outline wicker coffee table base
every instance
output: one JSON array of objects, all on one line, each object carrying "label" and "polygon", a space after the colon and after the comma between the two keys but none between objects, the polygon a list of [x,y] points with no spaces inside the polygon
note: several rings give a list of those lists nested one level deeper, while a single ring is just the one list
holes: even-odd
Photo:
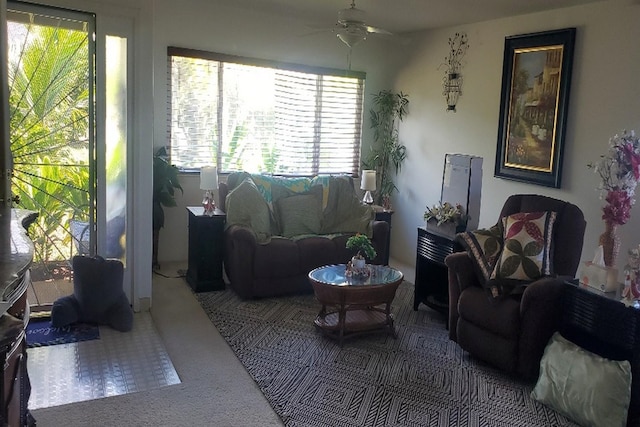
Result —
[{"label": "wicker coffee table base", "polygon": [[343,339],[357,335],[387,330],[395,339],[397,336],[394,325],[393,314],[387,313],[384,307],[365,307],[356,309],[352,308],[340,308],[336,311],[327,312],[327,308],[324,304],[314,322],[316,326],[328,337],[336,339],[342,344]]}]

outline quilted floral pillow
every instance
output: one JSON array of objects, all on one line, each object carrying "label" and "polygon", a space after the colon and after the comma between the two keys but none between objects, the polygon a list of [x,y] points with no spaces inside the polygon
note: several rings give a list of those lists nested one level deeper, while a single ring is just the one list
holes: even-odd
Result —
[{"label": "quilted floral pillow", "polygon": [[552,274],[551,258],[550,254],[552,241],[553,226],[557,216],[556,212],[534,212],[530,213],[519,213],[502,218],[504,247],[492,274],[490,279],[503,280],[512,280],[528,282],[534,281],[543,276],[547,276]]},{"label": "quilted floral pillow", "polygon": [[481,284],[484,286],[491,276],[503,246],[501,222],[488,229],[482,229],[460,233],[456,234],[456,239],[467,252],[472,261],[480,280]]}]

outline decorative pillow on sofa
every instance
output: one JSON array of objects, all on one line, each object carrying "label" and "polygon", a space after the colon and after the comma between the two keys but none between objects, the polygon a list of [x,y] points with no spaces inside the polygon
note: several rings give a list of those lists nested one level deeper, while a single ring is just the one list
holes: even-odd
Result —
[{"label": "decorative pillow on sofa", "polygon": [[529,282],[551,274],[551,259],[550,255],[552,242],[553,225],[557,216],[556,212],[534,212],[530,213],[518,213],[503,218],[503,236],[504,246],[490,279],[509,279]]},{"label": "decorative pillow on sofa", "polygon": [[472,261],[478,275],[483,286],[487,283],[491,276],[503,246],[501,223],[500,222],[488,229],[480,229],[456,234],[456,239],[463,247],[467,252]]},{"label": "decorative pillow on sofa", "polygon": [[324,210],[322,224],[322,234],[345,233],[360,233],[372,238],[373,232],[372,222],[376,216],[371,206],[363,204],[358,196],[356,195],[351,177],[345,176],[331,176],[329,183],[329,191],[327,204]]},{"label": "decorative pillow on sofa", "polygon": [[579,347],[556,332],[545,349],[540,366],[540,375],[536,385],[531,394],[532,398],[550,407],[583,426],[614,426],[624,427],[627,423],[627,417],[630,401],[632,376],[630,363],[626,361],[613,361],[589,352]]},{"label": "decorative pillow on sofa", "polygon": [[272,225],[271,214],[268,205],[259,191],[251,178],[246,178],[227,195],[226,202],[226,220],[227,226],[238,224],[248,226],[256,233],[258,243],[268,243],[272,234]]},{"label": "decorative pillow on sofa", "polygon": [[308,192],[296,193],[285,191],[289,194],[279,194],[278,186],[274,184],[272,187],[272,193],[274,197],[275,209],[281,235],[285,237],[291,237],[304,234],[319,234],[321,230],[322,206],[322,196],[323,190],[321,185],[313,186]]}]

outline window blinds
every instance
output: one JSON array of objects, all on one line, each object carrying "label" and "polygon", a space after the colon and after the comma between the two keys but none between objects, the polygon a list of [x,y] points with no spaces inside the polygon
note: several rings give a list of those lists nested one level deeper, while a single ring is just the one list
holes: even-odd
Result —
[{"label": "window blinds", "polygon": [[169,47],[169,135],[172,163],[184,169],[195,169],[206,164],[216,164],[221,172],[245,171],[292,175],[336,174],[341,173],[357,174],[359,169],[364,85],[364,74],[248,59]]}]

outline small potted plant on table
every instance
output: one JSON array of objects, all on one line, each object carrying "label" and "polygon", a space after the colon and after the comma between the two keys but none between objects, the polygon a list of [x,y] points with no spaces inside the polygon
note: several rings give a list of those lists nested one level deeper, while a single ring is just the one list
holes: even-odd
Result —
[{"label": "small potted plant on table", "polygon": [[345,248],[358,250],[357,252],[353,257],[351,261],[352,267],[356,269],[364,269],[366,265],[366,261],[365,257],[372,261],[375,258],[377,254],[370,240],[366,235],[358,233],[347,240]]}]

